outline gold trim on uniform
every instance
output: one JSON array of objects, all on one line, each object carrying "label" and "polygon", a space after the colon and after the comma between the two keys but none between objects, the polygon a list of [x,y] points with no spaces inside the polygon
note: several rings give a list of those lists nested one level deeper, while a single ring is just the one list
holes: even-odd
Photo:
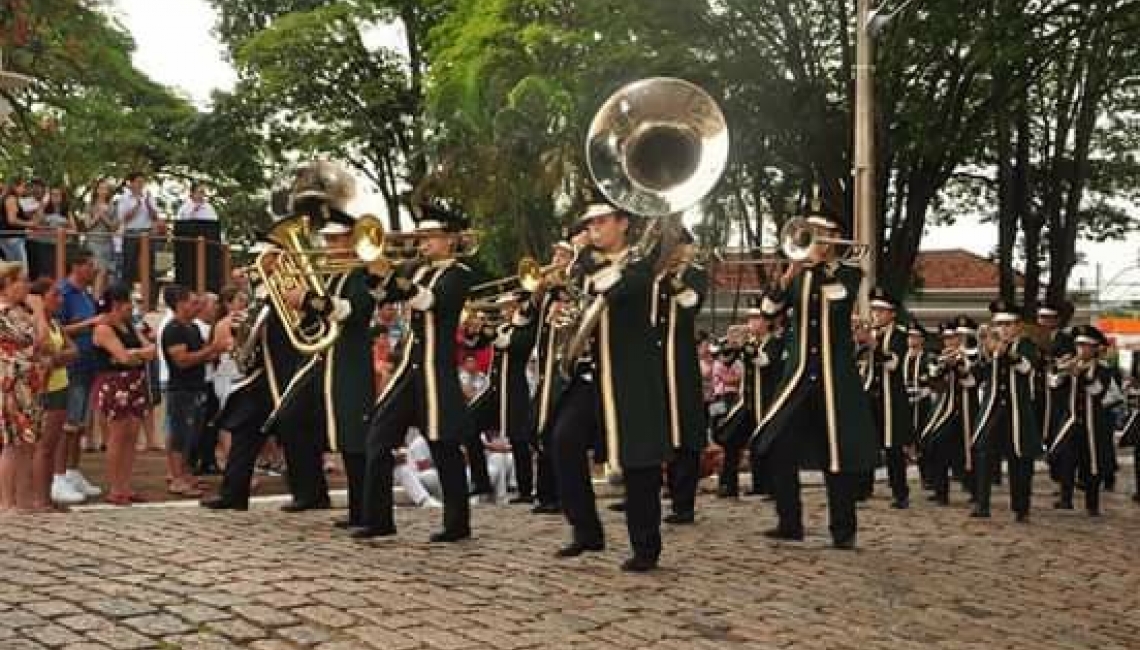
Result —
[{"label": "gold trim on uniform", "polygon": [[[806,366],[807,362],[808,320],[808,306],[813,270],[807,268],[801,281],[800,300],[802,304],[798,310],[800,319],[799,336],[800,350],[798,364],[794,372],[777,397],[769,407],[757,427],[757,432],[764,427],[788,399],[792,391],[796,388]],[[803,284],[807,284],[807,291],[803,290]]]},{"label": "gold trim on uniform", "polygon": [[831,300],[821,286],[820,292],[821,302],[820,321],[822,325],[822,334],[820,344],[823,357],[822,380],[824,384],[826,413],[828,426],[828,447],[831,458],[830,469],[832,473],[840,472],[839,446],[838,442],[834,389],[831,375],[832,369],[831,365],[830,304]]},{"label": "gold trim on uniform", "polygon": [[[326,432],[331,451],[337,451],[338,425],[332,390],[336,352],[337,345],[333,344],[328,350],[326,362],[324,368],[323,397],[326,420]],[[333,297],[339,297],[348,278],[348,274],[343,274],[338,279],[335,289],[331,292]]]}]

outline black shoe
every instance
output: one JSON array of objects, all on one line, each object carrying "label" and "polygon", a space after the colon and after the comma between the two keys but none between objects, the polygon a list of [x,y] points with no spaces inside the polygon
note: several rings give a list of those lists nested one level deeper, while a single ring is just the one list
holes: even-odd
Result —
[{"label": "black shoe", "polygon": [[621,570],[626,572],[643,573],[651,571],[657,568],[658,564],[658,559],[639,556],[636,555],[622,562]]},{"label": "black shoe", "polygon": [[976,507],[970,512],[970,517],[977,518],[990,518],[991,514],[989,509]]},{"label": "black shoe", "polygon": [[395,527],[366,526],[351,529],[350,537],[354,539],[370,539],[395,535],[397,531]]},{"label": "black shoe", "polygon": [[1131,500],[1135,503],[1140,504],[1140,492],[1138,492],[1131,497]]},{"label": "black shoe", "polygon": [[691,513],[685,514],[672,513],[663,518],[664,523],[678,525],[684,525],[693,524],[695,521],[695,515]]},{"label": "black shoe", "polygon": [[599,542],[585,543],[573,542],[555,552],[555,557],[564,558],[576,557],[586,552],[600,552],[604,550],[604,542]]},{"label": "black shoe", "polygon": [[227,510],[244,511],[248,510],[248,503],[238,503],[219,496],[206,499],[200,500],[200,506],[207,509],[216,510]]},{"label": "black shoe", "polygon": [[316,502],[308,503],[301,503],[294,501],[281,506],[280,511],[288,513],[297,513],[312,510],[326,510],[331,508],[331,503],[327,498]]},{"label": "black shoe", "polygon": [[894,499],[891,504],[891,508],[895,509],[904,510],[909,508],[909,498]]},{"label": "black shoe", "polygon": [[1062,499],[1054,502],[1053,507],[1054,509],[1069,510],[1075,509],[1071,500]]},{"label": "black shoe", "polygon": [[772,539],[791,541],[802,541],[804,538],[803,530],[786,530],[778,527],[767,530],[762,534],[766,537]]},{"label": "black shoe", "polygon": [[521,504],[530,504],[534,503],[534,498],[529,496],[518,496],[509,500],[508,503],[512,505]]},{"label": "black shoe", "polygon": [[361,528],[360,524],[349,519],[346,518],[342,519],[338,519],[333,522],[333,526],[338,529],[346,530],[356,528]]},{"label": "black shoe", "polygon": [[1018,512],[1015,516],[1015,521],[1018,523],[1028,523],[1029,519],[1029,512]]},{"label": "black shoe", "polygon": [[840,550],[854,550],[856,547],[856,534],[853,533],[846,537],[833,539],[833,547]]},{"label": "black shoe", "polygon": [[1089,517],[1099,517],[1101,513],[1099,508],[1090,508],[1086,510]]},{"label": "black shoe", "polygon": [[436,532],[430,535],[429,542],[434,543],[445,543],[456,542],[471,538],[471,531],[469,527],[457,530],[444,530]]},{"label": "black shoe", "polygon": [[737,489],[733,489],[726,486],[718,486],[716,497],[721,498],[739,498],[739,492]]},{"label": "black shoe", "polygon": [[540,503],[530,510],[534,514],[561,514],[561,508],[559,503]]},{"label": "black shoe", "polygon": [[626,512],[626,505],[624,501],[620,501],[618,502],[612,503],[607,506],[607,509],[613,512]]}]

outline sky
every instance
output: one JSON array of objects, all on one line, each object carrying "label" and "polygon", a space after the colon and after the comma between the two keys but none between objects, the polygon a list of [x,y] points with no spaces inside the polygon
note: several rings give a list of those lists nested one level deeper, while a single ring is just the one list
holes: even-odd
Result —
[{"label": "sky", "polygon": [[[137,67],[158,81],[173,88],[203,108],[208,108],[210,93],[216,89],[230,90],[237,79],[232,66],[225,58],[225,50],[212,33],[217,15],[206,0],[114,0],[111,11],[131,33],[138,46],[133,60]],[[1123,241],[1100,244],[1082,243],[1078,245],[1089,261],[1075,268],[1073,276],[1074,287],[1083,280],[1088,288],[1094,286],[1098,263],[1103,286],[1127,268],[1135,267],[1134,274],[1140,282],[1140,231]],[[978,224],[974,219],[962,219],[957,225],[932,229],[923,240],[923,249],[962,248],[986,256],[995,248],[997,235],[996,224]],[[377,195],[365,193],[352,207],[359,212],[379,212],[383,204]],[[378,29],[371,36],[376,43],[400,43],[399,32],[394,29]]]}]

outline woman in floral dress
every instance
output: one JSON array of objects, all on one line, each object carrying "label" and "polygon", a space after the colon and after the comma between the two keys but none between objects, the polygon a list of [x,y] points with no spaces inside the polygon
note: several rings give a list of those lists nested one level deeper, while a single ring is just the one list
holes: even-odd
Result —
[{"label": "woman in floral dress", "polygon": [[93,332],[94,353],[98,364],[98,372],[93,387],[93,403],[95,410],[106,420],[107,438],[107,474],[111,489],[106,502],[116,505],[125,506],[144,499],[130,489],[136,453],[136,444],[142,419],[150,410],[149,385],[145,370],[146,364],[155,358],[155,345],[146,342],[132,324],[133,303],[129,290],[123,284],[116,284],[105,290],[100,307],[104,316]]},{"label": "woman in floral dress", "polygon": [[33,505],[32,464],[33,454],[40,430],[42,413],[41,394],[44,388],[44,370],[38,355],[44,333],[27,301],[29,285],[23,264],[0,261],[0,440],[4,444],[0,456],[0,511],[30,511]]}]

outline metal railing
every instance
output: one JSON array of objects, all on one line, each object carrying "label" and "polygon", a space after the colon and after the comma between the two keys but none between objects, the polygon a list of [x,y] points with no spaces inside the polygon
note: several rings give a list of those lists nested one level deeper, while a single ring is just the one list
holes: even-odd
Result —
[{"label": "metal railing", "polygon": [[[230,276],[233,266],[231,247],[223,242],[211,240],[205,236],[186,237],[174,235],[172,228],[165,234],[137,233],[78,232],[62,227],[51,229],[39,228],[27,231],[0,230],[0,242],[16,238],[24,239],[25,263],[39,261],[32,258],[37,246],[47,244],[45,235],[51,232],[53,256],[51,275],[58,280],[66,276],[69,254],[101,239],[109,241],[119,269],[105,269],[109,272],[114,271],[119,279],[133,286],[137,283],[144,309],[150,310],[153,306],[153,298],[159,279],[156,274],[155,253],[164,247],[171,255],[170,270],[178,277],[174,256],[175,245],[182,244],[193,244],[194,273],[190,287],[199,292],[207,290],[209,265],[212,250],[217,254],[215,259],[219,259],[221,284],[225,284]],[[125,278],[125,252],[137,240],[137,267],[135,277]],[[114,244],[117,237],[122,245]]]}]

